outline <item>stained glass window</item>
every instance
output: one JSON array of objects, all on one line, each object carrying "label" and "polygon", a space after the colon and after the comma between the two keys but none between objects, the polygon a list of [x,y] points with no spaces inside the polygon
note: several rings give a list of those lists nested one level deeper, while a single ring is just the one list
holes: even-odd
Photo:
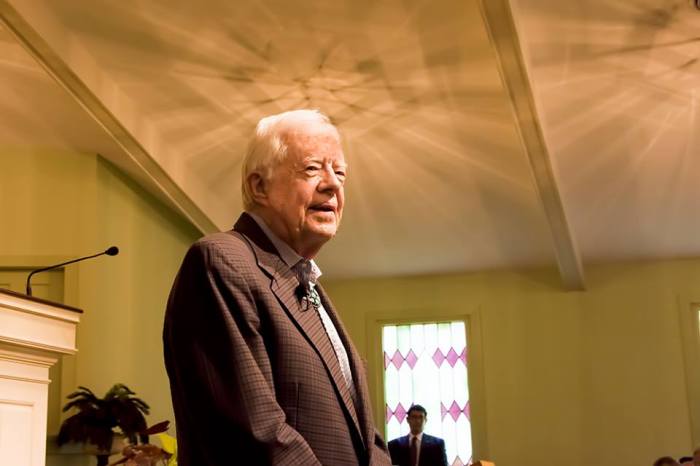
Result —
[{"label": "stained glass window", "polygon": [[466,329],[463,321],[447,322],[384,326],[382,338],[384,362],[384,382],[386,406],[386,433],[389,440],[408,434],[407,410],[413,404],[419,404],[426,408],[428,414],[425,433],[445,439],[448,462],[451,466],[471,464],[472,456],[471,427],[467,367]]}]

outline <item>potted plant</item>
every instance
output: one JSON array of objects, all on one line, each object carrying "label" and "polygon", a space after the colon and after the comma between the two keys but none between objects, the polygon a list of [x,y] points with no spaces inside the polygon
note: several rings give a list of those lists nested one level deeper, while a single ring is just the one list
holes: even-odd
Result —
[{"label": "potted plant", "polygon": [[144,443],[148,442],[147,434],[138,434],[146,431],[146,421],[144,415],[149,414],[149,406],[142,400],[134,396],[136,394],[123,384],[115,384],[106,394],[103,399],[96,397],[92,391],[85,387],[80,386],[78,391],[72,393],[66,397],[70,400],[63,408],[63,413],[75,407],[79,411],[64,420],[60,428],[57,441],[59,446],[69,442],[77,442],[93,445],[98,449],[93,453],[97,456],[97,466],[107,466],[109,457],[112,452],[112,443],[117,429],[134,444],[140,440]]}]

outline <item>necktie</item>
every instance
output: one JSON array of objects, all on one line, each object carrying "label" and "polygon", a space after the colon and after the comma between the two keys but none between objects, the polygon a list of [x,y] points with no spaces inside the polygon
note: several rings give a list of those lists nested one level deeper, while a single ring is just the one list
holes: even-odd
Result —
[{"label": "necktie", "polygon": [[410,466],[417,466],[418,451],[417,444],[417,437],[412,435],[411,439],[410,452]]}]

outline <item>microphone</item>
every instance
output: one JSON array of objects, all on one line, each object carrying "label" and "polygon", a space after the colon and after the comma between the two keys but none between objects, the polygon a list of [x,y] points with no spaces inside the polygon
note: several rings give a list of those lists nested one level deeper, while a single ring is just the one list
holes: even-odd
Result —
[{"label": "microphone", "polygon": [[33,275],[37,273],[46,271],[63,266],[77,262],[97,257],[102,255],[115,256],[119,253],[119,248],[115,246],[112,246],[104,251],[96,254],[83,257],[75,259],[54,265],[49,266],[34,270],[28,275],[26,285],[26,293],[28,296],[32,296],[32,291],[30,282]]},{"label": "microphone", "polygon": [[306,311],[309,306],[309,293],[307,287],[300,283],[295,289],[294,292],[299,302],[302,307],[302,311]]}]

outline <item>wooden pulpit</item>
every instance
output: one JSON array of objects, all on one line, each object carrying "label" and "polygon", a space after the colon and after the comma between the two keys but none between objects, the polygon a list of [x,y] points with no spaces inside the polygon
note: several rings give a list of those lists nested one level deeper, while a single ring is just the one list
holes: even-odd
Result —
[{"label": "wooden pulpit", "polygon": [[0,463],[15,466],[45,466],[46,452],[47,406],[49,379],[49,369],[61,355],[76,353],[76,330],[82,311],[76,308],[0,289]]}]

